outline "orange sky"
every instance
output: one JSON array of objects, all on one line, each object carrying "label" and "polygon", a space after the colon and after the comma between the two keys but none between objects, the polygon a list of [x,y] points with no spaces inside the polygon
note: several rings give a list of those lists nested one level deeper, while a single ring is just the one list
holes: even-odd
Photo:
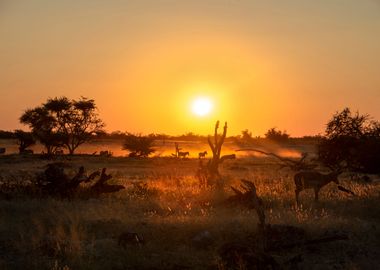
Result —
[{"label": "orange sky", "polygon": [[[108,1],[92,0],[73,1],[27,0],[22,1],[2,0],[0,4],[0,85],[1,100],[0,113],[0,129],[10,130],[21,127],[17,120],[24,109],[38,105],[50,97],[66,95],[71,98],[86,96],[96,100],[101,118],[106,122],[108,131],[117,130],[148,133],[182,134],[190,131],[201,134],[211,133],[214,122],[218,119],[229,122],[229,134],[239,134],[242,129],[250,129],[254,135],[263,135],[267,129],[275,126],[286,130],[293,136],[309,135],[323,132],[325,124],[334,112],[346,106],[380,119],[380,3],[374,0],[284,1],[217,0],[182,1],[144,0],[129,1],[113,0]],[[214,110],[210,115],[200,118],[191,113],[191,101],[198,96],[206,96],[213,100]]]}]

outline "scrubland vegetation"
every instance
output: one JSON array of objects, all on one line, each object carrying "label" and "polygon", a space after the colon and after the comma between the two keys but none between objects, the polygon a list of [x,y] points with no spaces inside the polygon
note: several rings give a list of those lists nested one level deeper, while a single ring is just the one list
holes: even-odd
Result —
[{"label": "scrubland vegetation", "polygon": [[[279,261],[294,254],[302,254],[303,261],[298,264],[299,269],[375,269],[377,265],[380,230],[378,226],[380,215],[378,206],[380,199],[380,188],[377,182],[369,183],[354,181],[346,174],[341,177],[343,185],[355,192],[355,197],[339,192],[333,184],[322,190],[319,204],[313,204],[313,192],[308,191],[300,195],[304,205],[300,208],[295,208],[293,174],[290,170],[281,170],[273,159],[258,157],[249,157],[228,161],[223,165],[225,188],[221,190],[201,189],[192,169],[197,166],[197,160],[179,160],[172,158],[158,158],[137,160],[129,158],[110,158],[78,156],[65,161],[67,171],[73,175],[79,164],[89,169],[107,167],[114,177],[113,182],[124,185],[126,189],[117,193],[91,198],[58,199],[53,197],[37,198],[17,191],[8,196],[3,193],[1,202],[1,268],[6,269],[20,269],[26,266],[30,269],[224,269],[218,250],[224,243],[232,241],[249,241],[257,229],[257,216],[254,210],[243,207],[226,206],[223,202],[232,192],[229,186],[236,186],[241,178],[253,180],[264,203],[268,223],[293,225],[305,229],[308,237],[313,238],[335,231],[344,232],[349,235],[349,240],[291,249],[277,254]],[[28,182],[35,172],[42,170],[49,161],[42,161],[35,157],[1,157],[1,180],[11,179]],[[118,245],[118,236],[125,231],[135,232],[144,237],[145,245],[130,244],[125,248]],[[209,231],[210,237],[197,241],[197,235]]]}]

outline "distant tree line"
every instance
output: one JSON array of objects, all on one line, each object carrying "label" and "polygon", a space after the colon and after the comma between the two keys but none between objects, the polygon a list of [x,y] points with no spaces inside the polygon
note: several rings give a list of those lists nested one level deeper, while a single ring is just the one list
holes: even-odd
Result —
[{"label": "distant tree line", "polygon": [[[0,139],[17,139],[20,153],[27,152],[29,147],[38,142],[44,146],[47,155],[52,155],[58,149],[66,148],[69,154],[73,154],[80,145],[93,139],[120,139],[124,140],[122,148],[129,151],[131,157],[146,157],[154,152],[153,142],[161,140],[164,144],[166,140],[188,141],[206,141],[207,137],[190,132],[179,136],[172,136],[164,134],[153,134],[144,135],[118,131],[110,133],[105,133],[103,121],[99,118],[94,100],[82,97],[77,100],[71,100],[66,97],[49,98],[45,103],[34,108],[25,110],[20,118],[20,122],[30,128],[29,132],[20,130],[10,131],[0,131]],[[327,124],[324,136],[307,136],[299,138],[292,138],[286,131],[282,131],[276,128],[269,128],[264,137],[253,137],[251,132],[247,129],[242,131],[241,135],[226,137],[226,141],[233,141],[241,145],[253,144],[257,142],[272,141],[281,144],[308,143],[317,145],[317,152],[319,161],[330,168],[339,168],[343,167],[351,170],[372,173],[380,173],[380,122],[374,120],[367,114],[352,113],[348,107],[339,112],[335,113]]]},{"label": "distant tree line", "polygon": [[0,139],[15,139],[16,137],[14,132],[10,131],[8,131],[0,130]]},{"label": "distant tree line", "polygon": [[[237,141],[235,140],[243,141],[248,143],[257,140],[264,140],[268,139],[274,141],[286,143],[305,141],[309,141],[313,143],[322,136],[317,135],[315,136],[291,137],[284,131],[278,131],[275,127],[273,131],[269,133],[269,136],[259,137],[261,136],[252,136],[252,132],[247,129],[242,131],[241,135],[230,136],[226,137],[226,141]],[[181,135],[171,135],[160,133],[152,133],[145,135],[158,141],[174,140],[181,141],[202,141],[207,140],[207,135],[202,135],[196,134],[189,132]],[[123,132],[121,131],[105,132],[104,130],[91,134],[91,140],[102,139],[108,139],[123,140],[129,137],[129,135],[132,133],[127,131]],[[16,132],[0,130],[0,139],[17,139]],[[281,133],[278,137],[277,132]],[[268,130],[267,135],[270,130],[274,128]]]}]

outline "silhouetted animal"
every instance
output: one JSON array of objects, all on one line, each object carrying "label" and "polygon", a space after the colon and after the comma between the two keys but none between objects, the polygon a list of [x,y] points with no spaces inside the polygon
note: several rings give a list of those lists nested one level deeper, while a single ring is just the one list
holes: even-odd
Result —
[{"label": "silhouetted animal", "polygon": [[110,151],[106,151],[108,150],[104,151],[100,151],[99,154],[101,156],[109,157],[112,156],[112,152]]},{"label": "silhouetted animal", "polygon": [[299,194],[302,190],[309,189],[314,189],[315,195],[315,201],[318,201],[318,194],[321,188],[330,183],[331,182],[335,182],[333,183],[339,184],[338,179],[340,172],[332,172],[328,174],[322,174],[318,172],[314,171],[303,171],[296,173],[294,176],[294,180],[296,188],[295,190],[296,202],[298,206],[299,204]]},{"label": "silhouetted animal", "polygon": [[6,152],[6,148],[0,148],[0,154],[4,154]]},{"label": "silhouetted animal", "polygon": [[207,151],[203,151],[205,152],[199,152],[198,156],[199,154],[199,158],[205,158],[207,154]]},{"label": "silhouetted animal", "polygon": [[190,155],[188,151],[186,152],[180,152],[177,154],[181,157],[185,157]]},{"label": "silhouetted animal", "polygon": [[124,248],[128,247],[126,246],[129,245],[136,245],[141,246],[145,244],[145,242],[144,238],[136,233],[132,232],[125,232],[121,234],[120,234],[118,238],[118,245]]},{"label": "silhouetted animal", "polygon": [[178,152],[178,157],[181,157],[186,158],[184,157],[189,156],[189,152]]}]

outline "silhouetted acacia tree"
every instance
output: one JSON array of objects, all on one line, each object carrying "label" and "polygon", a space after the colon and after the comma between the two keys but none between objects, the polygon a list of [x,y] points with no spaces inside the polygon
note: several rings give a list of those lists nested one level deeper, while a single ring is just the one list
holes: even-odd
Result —
[{"label": "silhouetted acacia tree", "polygon": [[48,155],[51,155],[57,147],[61,147],[63,145],[62,140],[62,136],[57,133],[57,123],[54,118],[44,106],[40,106],[33,109],[29,109],[24,112],[20,118],[20,122],[27,125],[31,128],[33,134],[38,141],[45,146]]},{"label": "silhouetted acacia tree", "polygon": [[35,144],[36,142],[32,133],[31,132],[27,132],[20,130],[15,130],[15,135],[18,141],[19,149],[19,153],[23,153],[29,147]]},{"label": "silhouetted acacia tree", "polygon": [[153,148],[153,144],[155,140],[156,139],[152,136],[144,136],[140,134],[135,135],[131,133],[127,133],[122,149],[130,151],[129,157],[146,157],[148,156],[155,151]]},{"label": "silhouetted acacia tree", "polygon": [[327,124],[325,135],[318,145],[318,152],[319,160],[324,164],[332,168],[337,168],[344,166],[354,171],[371,172],[380,172],[380,123],[375,121],[371,121],[369,115],[362,115],[357,112],[353,114],[348,107],[339,112],[335,113],[332,118]]},{"label": "silhouetted acacia tree", "polygon": [[64,146],[68,149],[70,154],[74,154],[76,148],[80,145],[91,139],[92,134],[102,131],[104,124],[98,116],[94,100],[92,100],[82,97],[78,100],[70,100],[66,97],[48,99],[47,102],[33,109],[26,110],[20,118],[20,122],[27,125],[31,128],[33,133],[40,142],[45,145],[48,154],[52,154],[56,148]]},{"label": "silhouetted acacia tree", "polygon": [[290,135],[285,131],[276,130],[278,129],[276,128],[271,128],[266,132],[265,136],[267,139],[278,142],[285,142],[289,139]]}]

